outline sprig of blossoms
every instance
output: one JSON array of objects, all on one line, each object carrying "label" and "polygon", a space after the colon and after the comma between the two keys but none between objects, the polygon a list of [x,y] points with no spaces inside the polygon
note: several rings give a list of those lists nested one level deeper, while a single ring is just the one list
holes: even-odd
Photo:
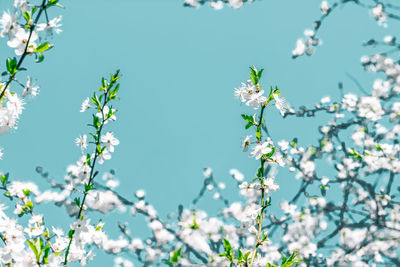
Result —
[{"label": "sprig of blossoms", "polygon": [[[399,9],[398,3],[395,1],[385,0],[387,1],[374,1],[373,5],[368,1],[330,1],[334,3],[330,4],[327,0],[323,0],[320,5],[321,14],[320,18],[313,23],[313,28],[305,30],[304,33],[305,37],[297,40],[295,49],[292,52],[292,57],[296,58],[300,56],[305,55],[311,56],[314,52],[315,48],[316,47],[322,44],[322,41],[317,38],[317,34],[324,20],[326,20],[331,13],[339,7],[342,7],[350,3],[354,3],[356,6],[369,9],[369,12],[372,18],[377,21],[379,26],[387,27],[388,18],[400,20]],[[387,39],[388,43],[392,42],[391,38]]]},{"label": "sprig of blossoms", "polygon": [[[15,50],[14,52],[17,57],[9,57],[6,61],[6,69],[2,74],[3,77],[7,77],[5,81],[0,80],[0,135],[7,133],[12,129],[17,129],[17,122],[22,112],[24,103],[23,99],[29,95],[36,96],[38,93],[39,86],[32,84],[32,78],[28,76],[25,84],[16,77],[20,72],[26,70],[22,65],[25,59],[29,56],[34,55],[38,63],[44,61],[44,53],[53,47],[49,42],[45,42],[45,36],[41,33],[53,31],[57,33],[61,33],[60,26],[61,16],[49,21],[48,15],[48,11],[51,7],[60,6],[59,0],[42,0],[40,5],[31,4],[24,0],[15,0],[12,11],[4,12],[0,18],[0,37],[8,39],[7,45]],[[23,88],[22,92],[18,94],[15,88],[11,88],[13,83]],[[47,23],[38,23],[44,16]]]},{"label": "sprig of blossoms", "polygon": [[[265,127],[263,116],[265,108],[271,106],[268,104],[274,100],[276,107],[280,112],[284,116],[288,106],[285,100],[280,97],[280,92],[278,88],[273,89],[271,86],[269,95],[265,96],[260,84],[263,68],[259,71],[255,68],[250,67],[251,72],[250,79],[239,88],[235,90],[234,94],[239,98],[241,102],[245,102],[247,106],[251,106],[256,110],[261,109],[260,114],[257,120],[257,114],[253,116],[242,114],[242,118],[246,121],[247,125],[244,128],[248,129],[255,126],[255,135],[256,139],[253,143],[252,150],[248,155],[260,161],[260,166],[257,171],[257,176],[250,185],[246,181],[240,185],[240,189],[245,190],[253,190],[258,191],[261,193],[256,198],[261,202],[248,207],[247,211],[243,213],[244,218],[240,219],[245,228],[251,233],[255,235],[254,248],[246,253],[243,253],[239,247],[239,255],[235,256],[233,252],[232,246],[228,240],[224,238],[224,246],[225,252],[219,255],[225,257],[231,265],[252,267],[254,264],[258,265],[257,252],[268,241],[268,235],[263,229],[264,210],[271,205],[271,199],[265,196],[275,191],[280,187],[275,182],[274,178],[270,177],[266,179],[265,176],[267,173],[266,167],[272,163],[279,163],[283,165],[279,151],[274,145],[270,138],[264,141],[262,138],[262,127]],[[294,252],[287,263],[285,259],[282,265],[289,266],[301,262]],[[247,136],[242,145],[246,152],[251,145],[251,140],[252,136]]]},{"label": "sprig of blossoms", "polygon": [[[117,95],[119,88],[118,80],[120,79],[119,70],[114,74],[111,73],[110,82],[103,78],[99,89],[100,95],[95,94],[90,99],[94,107],[91,107],[87,102],[83,110],[92,109],[96,112],[92,115],[93,121],[91,126],[95,131],[89,134],[93,139],[94,153],[83,155],[75,167],[70,167],[72,177],[71,184],[73,188],[80,184],[84,186],[82,201],[78,196],[74,201],[77,209],[77,220],[72,224],[68,235],[69,239],[68,247],[65,252],[64,265],[71,261],[82,260],[85,258],[91,258],[90,254],[79,253],[80,256],[77,257],[77,251],[81,251],[85,252],[85,245],[87,242],[81,242],[81,231],[86,232],[89,222],[84,216],[84,211],[86,208],[86,201],[90,199],[89,192],[93,190],[94,186],[94,179],[97,174],[94,170],[96,163],[103,164],[105,160],[110,160],[112,151],[114,153],[114,147],[119,144],[119,140],[115,138],[112,132],[103,133],[103,127],[110,121],[116,121],[115,110],[111,107],[111,102],[118,99]],[[82,153],[88,148],[87,135],[83,135],[76,139],[76,144],[81,147]]]}]

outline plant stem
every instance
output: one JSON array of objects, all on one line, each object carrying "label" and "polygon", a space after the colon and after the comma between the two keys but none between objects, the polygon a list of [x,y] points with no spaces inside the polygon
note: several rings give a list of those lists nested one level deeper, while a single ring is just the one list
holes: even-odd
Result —
[{"label": "plant stem", "polygon": [[[265,194],[265,190],[263,186],[264,178],[264,167],[265,159],[261,156],[260,163],[260,169],[259,176],[258,176],[261,186],[261,208],[259,216],[258,214],[259,219],[257,223],[258,223],[258,230],[255,247],[253,249],[251,261],[249,266],[251,267],[253,266],[256,255],[257,249],[261,242],[260,237],[262,230],[262,225],[264,213],[265,206],[264,202]],[[265,108],[268,103],[268,99],[267,102],[262,105],[257,130],[260,134],[257,138],[258,142],[262,143],[261,142],[262,139],[261,128],[263,120],[263,115]]]}]

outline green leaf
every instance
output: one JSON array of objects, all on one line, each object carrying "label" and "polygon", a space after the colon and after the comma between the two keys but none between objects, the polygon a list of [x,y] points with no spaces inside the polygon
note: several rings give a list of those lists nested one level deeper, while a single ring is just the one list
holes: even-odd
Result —
[{"label": "green leaf", "polygon": [[249,67],[251,71],[251,74],[256,75],[256,71],[253,67]]},{"label": "green leaf", "polygon": [[38,261],[39,263],[40,256],[42,253],[44,247],[43,244],[43,240],[39,237],[33,241],[27,240],[27,242],[29,246],[32,250],[35,255],[37,263]]},{"label": "green leaf", "polygon": [[74,199],[74,201],[79,208],[80,206],[80,197],[79,199],[78,197]]},{"label": "green leaf", "polygon": [[75,230],[71,229],[68,234],[69,239],[71,239],[73,236],[75,232]]},{"label": "green leaf", "polygon": [[39,63],[43,61],[44,59],[44,58],[43,54],[39,53],[37,54],[38,56],[36,60],[36,63]]},{"label": "green leaf", "polygon": [[65,7],[58,3],[60,1],[58,0],[49,0],[47,6],[48,7],[54,6],[58,6],[63,8]]},{"label": "green leaf", "polygon": [[1,174],[0,177],[1,183],[2,181],[3,186],[5,186],[8,180],[9,174],[9,173],[4,174],[6,175]]},{"label": "green leaf", "polygon": [[258,71],[257,76],[259,81],[261,78],[262,74],[264,70],[265,69],[260,69],[262,70]]},{"label": "green leaf", "polygon": [[271,206],[271,198],[267,198],[264,204],[266,208],[267,207]]},{"label": "green leaf", "polygon": [[48,260],[50,248],[50,244],[48,243],[47,243],[44,249],[43,262],[43,264],[48,264],[49,261]]},{"label": "green leaf", "polygon": [[25,196],[29,196],[31,192],[29,189],[23,189],[22,191]]},{"label": "green leaf", "polygon": [[250,253],[252,252],[250,251],[248,252],[244,255],[244,258],[247,263]]},{"label": "green leaf", "polygon": [[7,70],[10,75],[13,75],[18,71],[17,66],[17,61],[15,57],[13,58],[7,58],[6,63]]},{"label": "green leaf", "polygon": [[173,252],[173,253],[170,260],[174,263],[178,263],[180,254],[181,252],[181,248],[179,248],[179,250]]},{"label": "green leaf", "polygon": [[25,12],[24,11],[23,16],[28,24],[30,24],[31,20],[31,14],[29,12]]},{"label": "green leaf", "polygon": [[28,200],[24,206],[30,210],[32,210],[34,206],[32,202]]},{"label": "green leaf", "polygon": [[239,247],[238,252],[238,260],[241,261],[242,260],[244,255],[243,254],[241,250],[240,249]]},{"label": "green leaf", "polygon": [[93,184],[89,184],[89,185],[85,183],[85,192],[87,192],[93,189]]},{"label": "green leaf", "polygon": [[196,220],[195,219],[194,217],[193,220],[193,225],[190,226],[191,229],[195,230],[200,228],[199,225],[198,225]]},{"label": "green leaf", "polygon": [[93,125],[97,130],[99,128],[100,124],[99,117],[98,117],[94,115],[93,116]]},{"label": "green leaf", "polygon": [[223,244],[225,251],[225,255],[231,262],[233,259],[234,254],[233,249],[231,245],[228,240],[224,238],[223,240]]},{"label": "green leaf", "polygon": [[86,156],[86,161],[87,165],[91,166],[90,165],[91,159],[91,156],[88,152]]},{"label": "green leaf", "polygon": [[91,97],[92,102],[98,107],[96,108],[100,109],[101,107],[101,105],[99,100],[96,94],[95,93],[93,97]]},{"label": "green leaf", "polygon": [[251,73],[250,77],[254,85],[257,85],[258,84],[258,80],[256,75],[252,74]]},{"label": "green leaf", "polygon": [[264,232],[262,237],[262,241],[267,241],[268,239],[268,234]]},{"label": "green leaf", "polygon": [[286,255],[284,253],[283,256],[281,265],[285,264],[287,259]]},{"label": "green leaf", "polygon": [[285,255],[283,254],[284,257],[282,261],[281,267],[290,267],[290,266],[299,264],[302,260],[299,255],[299,253],[298,251],[294,251],[288,259],[287,259]]},{"label": "green leaf", "polygon": [[271,152],[270,152],[264,155],[267,157],[270,158],[274,155],[275,151],[275,147],[271,147]]},{"label": "green leaf", "polygon": [[298,142],[297,138],[294,138],[290,144],[293,148],[296,148],[297,144],[297,140]]},{"label": "green leaf", "polygon": [[48,6],[57,4],[59,0],[49,0],[48,2]]},{"label": "green leaf", "polygon": [[36,257],[37,259],[39,254],[39,253],[35,244],[29,240],[27,240],[27,242],[29,246],[32,250]]},{"label": "green leaf", "polygon": [[50,45],[49,42],[45,42],[47,43],[44,43],[40,45],[37,47],[36,48],[34,51],[36,53],[41,53],[48,50],[52,48],[53,46]]}]

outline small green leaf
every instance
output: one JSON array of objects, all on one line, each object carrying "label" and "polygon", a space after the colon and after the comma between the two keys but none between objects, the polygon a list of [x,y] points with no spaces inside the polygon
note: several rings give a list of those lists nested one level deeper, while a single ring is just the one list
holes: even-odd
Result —
[{"label": "small green leaf", "polygon": [[6,175],[1,174],[0,177],[1,181],[3,185],[4,186],[5,186],[8,180],[9,174],[9,173],[4,174]]},{"label": "small green leaf", "polygon": [[259,81],[261,78],[262,74],[264,70],[265,69],[260,69],[262,70],[258,71],[257,76]]},{"label": "small green leaf", "polygon": [[49,42],[45,42],[47,43],[44,43],[40,45],[37,47],[36,48],[34,51],[36,53],[41,53],[48,50],[52,48],[53,46],[50,45]]},{"label": "small green leaf", "polygon": [[249,129],[252,125],[253,127],[253,125],[254,124],[249,122],[245,127],[245,129]]},{"label": "small green leaf", "polygon": [[79,199],[78,197],[74,199],[75,204],[79,207],[80,207],[80,197]]},{"label": "small green leaf", "polygon": [[101,109],[101,104],[99,100],[97,95],[95,93],[92,98],[91,96],[92,103],[93,102],[97,107],[97,109]]},{"label": "small green leaf", "polygon": [[36,257],[37,259],[39,254],[39,253],[34,243],[29,240],[27,240],[27,242],[29,246],[32,250]]},{"label": "small green leaf", "polygon": [[14,75],[18,70],[17,65],[17,61],[15,57],[13,58],[7,58],[6,62],[6,66],[7,70],[10,75]]},{"label": "small green leaf", "polygon": [[31,201],[27,201],[25,205],[24,206],[30,210],[32,210],[34,206],[32,202]]},{"label": "small green leaf", "polygon": [[85,192],[87,192],[93,189],[93,185],[91,184],[89,184],[89,185],[85,183]]},{"label": "small green leaf", "polygon": [[267,207],[271,206],[271,198],[267,198],[264,204],[266,208]]},{"label": "small green leaf", "polygon": [[36,60],[36,63],[39,63],[43,61],[44,59],[44,55],[40,53],[37,54],[38,56]]},{"label": "small green leaf", "polygon": [[99,117],[98,117],[94,115],[93,116],[93,125],[97,130],[99,128],[100,124]]},{"label": "small green leaf", "polygon": [[44,249],[43,262],[43,264],[47,264],[49,263],[48,256],[49,258],[50,245],[51,244],[47,243]]},{"label": "small green leaf", "polygon": [[25,12],[24,11],[23,16],[28,24],[32,23],[31,22],[31,14],[29,12]]},{"label": "small green leaf", "polygon": [[25,196],[29,196],[31,192],[29,189],[23,189],[22,191]]},{"label": "small green leaf", "polygon": [[271,152],[270,152],[264,155],[268,158],[270,158],[274,155],[275,151],[275,147],[271,147]]},{"label": "small green leaf", "polygon": [[298,142],[297,138],[294,138],[290,144],[293,148],[296,148],[297,144],[297,140]]},{"label": "small green leaf", "polygon": [[54,6],[58,6],[63,8],[65,7],[58,3],[60,1],[58,0],[49,0],[47,6],[48,7]]},{"label": "small green leaf", "polygon": [[75,232],[75,230],[71,229],[68,234],[69,239],[71,239],[73,236]]}]

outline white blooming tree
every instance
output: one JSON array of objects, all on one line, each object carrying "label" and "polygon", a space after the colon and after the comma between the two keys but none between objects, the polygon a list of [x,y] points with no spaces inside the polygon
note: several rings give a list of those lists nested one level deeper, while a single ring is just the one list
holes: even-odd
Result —
[{"label": "white blooming tree", "polygon": [[[224,195],[225,184],[218,182],[210,168],[204,169],[204,184],[190,205],[178,207],[178,215],[168,218],[161,218],[154,207],[146,199],[144,190],[136,190],[135,199],[129,199],[118,192],[119,181],[114,178],[114,171],[103,173],[101,181],[97,165],[110,160],[119,140],[106,127],[117,119],[115,106],[118,96],[120,75],[119,71],[102,80],[98,91],[82,102],[81,112],[86,115],[91,111],[89,131],[75,139],[82,155],[76,163],[68,167],[64,182],[56,182],[39,166],[36,171],[50,184],[46,190],[30,182],[13,180],[7,172],[0,173],[1,189],[5,192],[0,209],[0,266],[65,266],[73,262],[85,265],[93,258],[97,249],[115,255],[115,266],[134,266],[127,258],[133,256],[140,265],[199,266],[400,266],[400,209],[398,176],[400,172],[399,146],[400,126],[400,66],[396,57],[400,45],[394,36],[388,36],[382,41],[371,39],[363,44],[382,48],[382,53],[361,58],[362,67],[371,72],[380,72],[382,76],[373,83],[371,92],[361,96],[346,91],[340,99],[323,98],[313,107],[291,108],[277,87],[273,88],[261,83],[262,69],[250,68],[250,78],[233,91],[238,100],[245,105],[243,115],[244,127],[251,133],[243,138],[242,147],[251,159],[260,162],[258,167],[248,179],[239,170],[233,169],[229,172],[245,201],[231,200]],[[0,20],[0,36],[7,39],[7,45],[14,49],[15,54],[6,60],[6,66],[0,85],[0,135],[15,127],[24,107],[24,98],[39,93],[37,87],[29,76],[23,84],[20,77],[24,60],[34,56],[37,62],[43,61],[45,52],[54,45],[44,41],[48,35],[62,32],[59,28],[61,17],[49,19],[50,11],[62,5],[56,0],[42,0],[35,4],[22,0],[15,0],[12,12],[4,12]],[[396,13],[400,8],[394,1],[341,0],[321,3],[321,18],[314,23],[313,30],[305,30],[305,39],[299,39],[291,56],[311,55],[320,42],[316,36],[324,20],[338,7],[353,4],[369,9],[373,18],[384,28],[389,19],[400,19]],[[313,144],[305,145],[295,136],[290,140],[272,140],[268,134],[266,114],[273,107],[277,108],[283,118],[290,117],[304,118],[326,113],[331,118],[319,127],[320,138]],[[102,229],[104,222],[91,224],[91,212],[112,213],[117,210],[129,210],[131,215],[145,218],[152,235],[144,240],[131,235],[130,225],[123,223],[117,224],[122,236],[114,241]],[[297,192],[278,204],[269,195],[280,188],[275,179],[278,168],[289,168],[301,182]],[[58,227],[45,224],[45,214],[36,213],[35,206],[48,201],[64,207],[74,220],[72,224]],[[186,0],[184,5],[196,7],[208,3],[212,8],[219,9],[226,4],[236,9],[253,1],[231,0]],[[222,201],[224,207],[215,217],[197,208],[197,203],[211,191],[216,201]],[[5,206],[15,206],[13,214],[5,214]],[[26,223],[17,217],[27,217]]]}]

